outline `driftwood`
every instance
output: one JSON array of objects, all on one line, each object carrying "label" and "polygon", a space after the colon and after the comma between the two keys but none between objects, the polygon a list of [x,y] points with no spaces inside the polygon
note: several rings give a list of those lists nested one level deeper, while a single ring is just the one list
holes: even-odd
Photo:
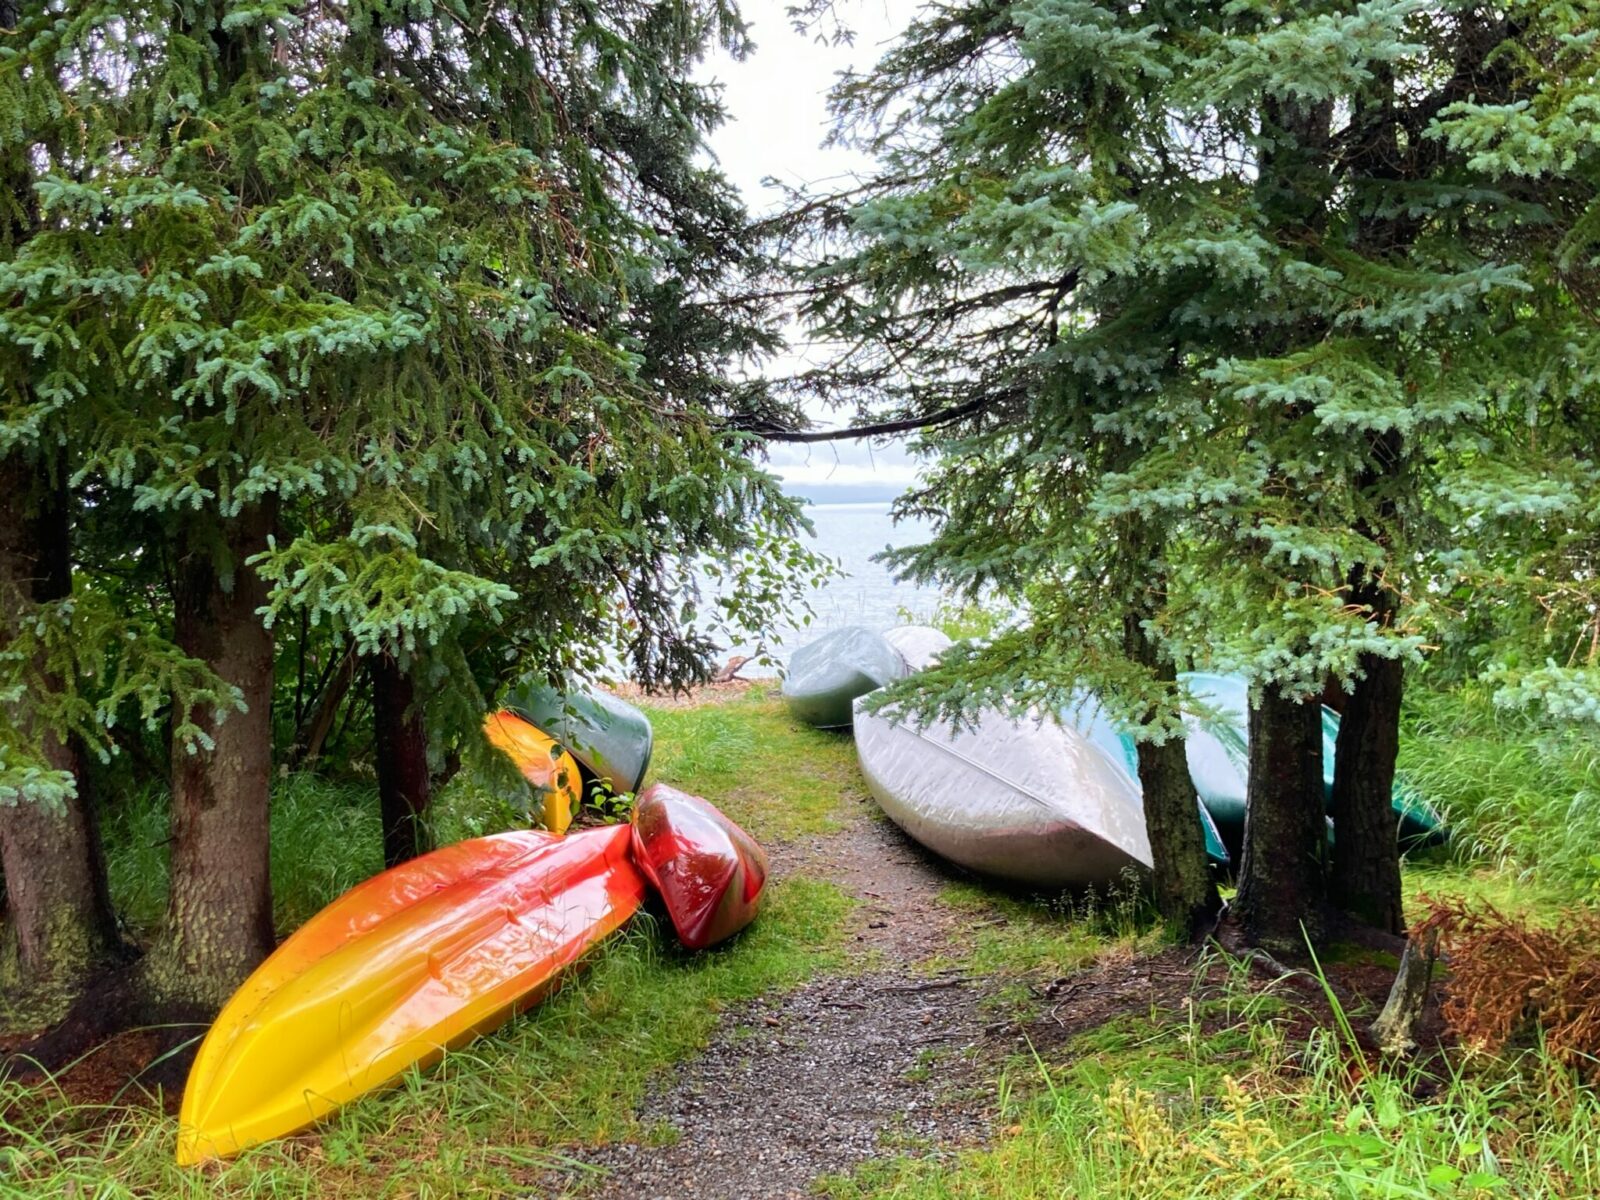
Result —
[{"label": "driftwood", "polygon": [[1390,993],[1382,1011],[1372,1024],[1371,1031],[1381,1050],[1386,1054],[1405,1055],[1416,1049],[1415,1031],[1425,1005],[1438,952],[1438,930],[1430,927],[1419,941],[1414,938],[1407,943]]}]

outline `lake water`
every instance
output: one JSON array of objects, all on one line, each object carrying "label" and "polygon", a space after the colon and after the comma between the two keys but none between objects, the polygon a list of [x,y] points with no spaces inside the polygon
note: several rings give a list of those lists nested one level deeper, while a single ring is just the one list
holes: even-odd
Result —
[{"label": "lake water", "polygon": [[[905,611],[921,621],[930,618],[940,604],[940,590],[896,581],[886,566],[871,559],[886,548],[918,544],[928,539],[932,528],[922,520],[892,521],[888,503],[835,503],[809,505],[807,512],[815,528],[815,537],[807,541],[810,549],[837,562],[840,572],[806,596],[813,615],[809,625],[799,624],[800,612],[778,630],[770,649],[783,662],[793,650],[829,631],[849,624],[881,629],[905,622]],[[741,673],[749,677],[775,674],[774,668],[751,665]],[[753,646],[729,647],[728,654],[752,654]]]}]

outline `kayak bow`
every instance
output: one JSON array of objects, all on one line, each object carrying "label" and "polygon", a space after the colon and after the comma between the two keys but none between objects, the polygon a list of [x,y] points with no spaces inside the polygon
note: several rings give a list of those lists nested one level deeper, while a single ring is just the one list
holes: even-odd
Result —
[{"label": "kayak bow", "polygon": [[308,1126],[351,1100],[475,1037],[546,995],[578,957],[627,921],[643,899],[644,880],[629,858],[630,827],[618,825],[558,837],[544,831],[518,831],[456,843],[384,872],[340,896],[282,944],[251,976],[222,1010],[203,1043],[187,1083],[180,1116],[177,1158],[181,1166],[225,1156]]},{"label": "kayak bow", "polygon": [[632,818],[632,851],[637,865],[662,898],[681,942],[690,949],[703,949],[723,941],[749,924],[755,916],[769,865],[764,851],[746,832],[707,801],[658,782],[639,795]]},{"label": "kayak bow", "polygon": [[558,835],[564,833],[571,824],[574,812],[581,804],[581,778],[576,760],[551,736],[514,713],[502,710],[485,716],[484,731],[490,743],[508,755],[524,777],[533,787],[542,804],[542,823],[546,829]]}]

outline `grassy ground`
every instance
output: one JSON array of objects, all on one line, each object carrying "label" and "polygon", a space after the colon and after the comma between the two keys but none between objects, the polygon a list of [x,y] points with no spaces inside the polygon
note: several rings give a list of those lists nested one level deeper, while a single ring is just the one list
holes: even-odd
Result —
[{"label": "grassy ground", "polygon": [[[1006,1064],[994,1141],[940,1163],[888,1155],[868,1169],[824,1185],[836,1197],[1145,1197],[1586,1196],[1600,1193],[1600,1115],[1593,1098],[1532,1052],[1513,1064],[1474,1060],[1428,1079],[1413,1071],[1352,1073],[1338,1028],[1312,1027],[1287,995],[1262,995],[1239,982],[1115,1021]],[[450,1196],[520,1194],[570,1147],[619,1137],[668,1138],[671,1131],[637,1129],[634,1108],[654,1074],[703,1047],[726,1006],[848,965],[851,900],[827,879],[825,861],[777,881],[761,921],[737,943],[713,954],[685,955],[648,920],[639,921],[554,999],[393,1090],[358,1101],[314,1133],[254,1150],[226,1167],[184,1172],[171,1165],[176,1123],[147,1106],[107,1109],[74,1104],[55,1089],[0,1084],[0,1196]],[[1546,910],[1588,898],[1592,885],[1586,848],[1565,846],[1593,815],[1590,750],[1551,739],[1534,747],[1496,743],[1494,715],[1467,700],[1421,705],[1408,730],[1406,769],[1462,828],[1468,852],[1438,853],[1407,871],[1410,892],[1465,892],[1506,905]],[[769,844],[823,834],[841,824],[844,797],[861,788],[849,739],[794,727],[765,688],[719,704],[653,710],[659,745],[653,776],[709,797]],[[1044,983],[1101,962],[1131,960],[1161,946],[1136,896],[1126,891],[1070,907],[995,896],[978,885],[953,885],[940,898],[961,912],[986,912],[929,964],[999,981],[992,1003],[1008,1021],[1036,1016]],[[367,791],[291,779],[275,795],[273,860],[280,928],[288,930],[378,864],[375,806]],[[125,805],[107,831],[116,899],[135,929],[150,927],[162,908],[165,833],[158,796]],[[495,827],[506,814],[482,796],[461,788],[441,798],[441,836],[466,836]]]}]

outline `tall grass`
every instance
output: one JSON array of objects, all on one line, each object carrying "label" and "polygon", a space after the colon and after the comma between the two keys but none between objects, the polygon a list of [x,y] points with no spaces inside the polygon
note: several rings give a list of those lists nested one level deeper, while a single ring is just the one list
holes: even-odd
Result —
[{"label": "tall grass", "polygon": [[1001,1089],[1000,1136],[988,1147],[961,1153],[954,1161],[890,1159],[827,1182],[828,1194],[843,1200],[1034,1200],[1081,1197],[1111,1200],[1188,1200],[1253,1197],[1262,1200],[1354,1200],[1367,1197],[1454,1198],[1498,1196],[1554,1200],[1600,1195],[1600,1099],[1547,1058],[1533,1051],[1514,1063],[1476,1058],[1463,1064],[1369,1065],[1350,1052],[1346,1020],[1316,1025],[1277,995],[1250,992],[1237,978],[1220,997],[1194,998],[1178,1009],[1119,1019],[1075,1039],[1062,1051],[1016,1061]]},{"label": "tall grass", "polygon": [[1408,780],[1444,813],[1451,827],[1456,854],[1467,859],[1485,861],[1579,891],[1592,891],[1600,881],[1600,728],[1546,720],[1495,708],[1486,688],[1471,684],[1444,693],[1415,689],[1409,694],[1400,766]]}]

